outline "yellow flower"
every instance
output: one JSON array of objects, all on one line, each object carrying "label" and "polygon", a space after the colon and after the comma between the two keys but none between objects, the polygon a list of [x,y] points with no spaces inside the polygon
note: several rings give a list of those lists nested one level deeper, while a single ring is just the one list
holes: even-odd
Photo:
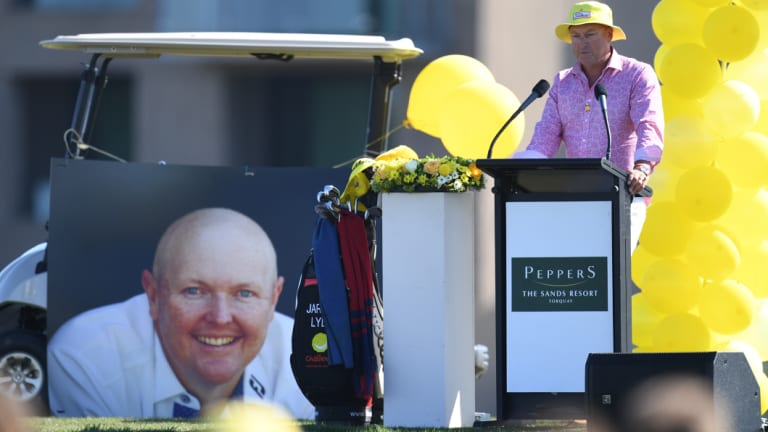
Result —
[{"label": "yellow flower", "polygon": [[446,162],[446,163],[441,164],[438,170],[439,174],[445,176],[449,175],[449,174],[455,170],[455,163],[450,162]]},{"label": "yellow flower", "polygon": [[374,175],[375,178],[382,181],[386,180],[388,178],[387,167],[382,164],[377,166]]},{"label": "yellow flower", "polygon": [[482,177],[482,170],[479,169],[474,162],[469,164],[469,169],[471,174],[474,178],[478,178]]},{"label": "yellow flower", "polygon": [[440,162],[439,161],[434,159],[429,159],[431,160],[426,161],[424,165],[424,170],[427,174],[434,175],[438,173],[438,170],[440,166]]}]

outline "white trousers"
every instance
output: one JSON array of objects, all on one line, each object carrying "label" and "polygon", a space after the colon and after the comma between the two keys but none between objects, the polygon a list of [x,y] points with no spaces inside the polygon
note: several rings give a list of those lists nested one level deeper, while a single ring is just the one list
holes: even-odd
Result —
[{"label": "white trousers", "polygon": [[637,246],[644,222],[646,218],[647,205],[644,197],[634,197],[630,207],[630,231],[631,236],[630,240],[631,250],[631,255]]}]

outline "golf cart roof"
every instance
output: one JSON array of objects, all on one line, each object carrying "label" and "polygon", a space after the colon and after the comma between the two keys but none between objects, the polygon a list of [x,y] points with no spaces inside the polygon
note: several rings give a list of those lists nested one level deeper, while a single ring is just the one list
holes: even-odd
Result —
[{"label": "golf cart roof", "polygon": [[400,63],[402,60],[417,57],[424,52],[420,49],[415,47],[410,38],[388,40],[379,36],[286,33],[218,32],[157,32],[153,33],[104,33],[69,35],[63,35],[39,42],[44,48],[78,50],[91,54],[98,54],[108,57],[157,57],[163,55],[228,57],[341,59],[368,59],[379,57],[386,62]]}]

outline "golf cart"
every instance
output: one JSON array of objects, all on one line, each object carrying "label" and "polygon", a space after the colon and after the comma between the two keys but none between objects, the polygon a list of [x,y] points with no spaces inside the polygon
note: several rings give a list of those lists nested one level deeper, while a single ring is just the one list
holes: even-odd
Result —
[{"label": "golf cart", "polygon": [[[377,36],[257,33],[116,33],[112,34],[87,34],[60,36],[40,42],[43,48],[79,51],[91,57],[80,75],[80,86],[75,103],[70,130],[66,137],[70,158],[82,159],[88,149],[99,150],[89,145],[101,94],[107,85],[107,71],[111,62],[134,58],[144,59],[165,56],[179,56],[249,58],[260,61],[268,60],[287,61],[296,59],[357,60],[373,61],[366,143],[371,143],[364,149],[366,156],[375,156],[387,148],[386,133],[389,128],[390,94],[393,87],[401,81],[401,61],[419,56],[422,52],[408,39],[390,40]],[[46,322],[47,306],[47,243],[42,243],[30,249],[4,268],[0,275],[0,391],[19,401],[46,400],[46,342],[49,335]],[[78,56],[74,61],[83,61]]]}]

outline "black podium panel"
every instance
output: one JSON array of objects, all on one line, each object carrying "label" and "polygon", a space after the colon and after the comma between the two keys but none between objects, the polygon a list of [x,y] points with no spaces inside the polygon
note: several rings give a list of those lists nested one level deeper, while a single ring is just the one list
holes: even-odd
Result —
[{"label": "black podium panel", "polygon": [[[494,178],[495,213],[496,287],[497,416],[500,420],[517,419],[534,419],[583,418],[586,413],[583,370],[589,352],[629,352],[631,348],[630,232],[629,215],[633,198],[626,188],[626,172],[605,159],[481,159],[476,162],[478,167]],[[530,281],[521,269],[537,267],[562,270],[597,269],[599,282],[581,280],[572,285],[550,280]],[[595,295],[587,301],[582,294]]]},{"label": "black podium panel", "polygon": [[[743,352],[689,352],[685,353],[642,353],[624,354],[620,353],[590,354],[586,364],[586,398],[589,430],[597,430],[597,426],[607,422],[614,430],[635,430],[651,412],[655,414],[653,421],[661,421],[661,409],[644,408],[649,403],[665,403],[664,392],[669,392],[673,401],[682,405],[678,408],[666,405],[662,408],[665,413],[671,412],[683,418],[692,407],[699,407],[702,411],[698,417],[715,413],[720,414],[726,422],[732,422],[725,430],[751,432],[761,431],[760,396],[758,384]],[[691,397],[674,397],[687,394]]]}]

